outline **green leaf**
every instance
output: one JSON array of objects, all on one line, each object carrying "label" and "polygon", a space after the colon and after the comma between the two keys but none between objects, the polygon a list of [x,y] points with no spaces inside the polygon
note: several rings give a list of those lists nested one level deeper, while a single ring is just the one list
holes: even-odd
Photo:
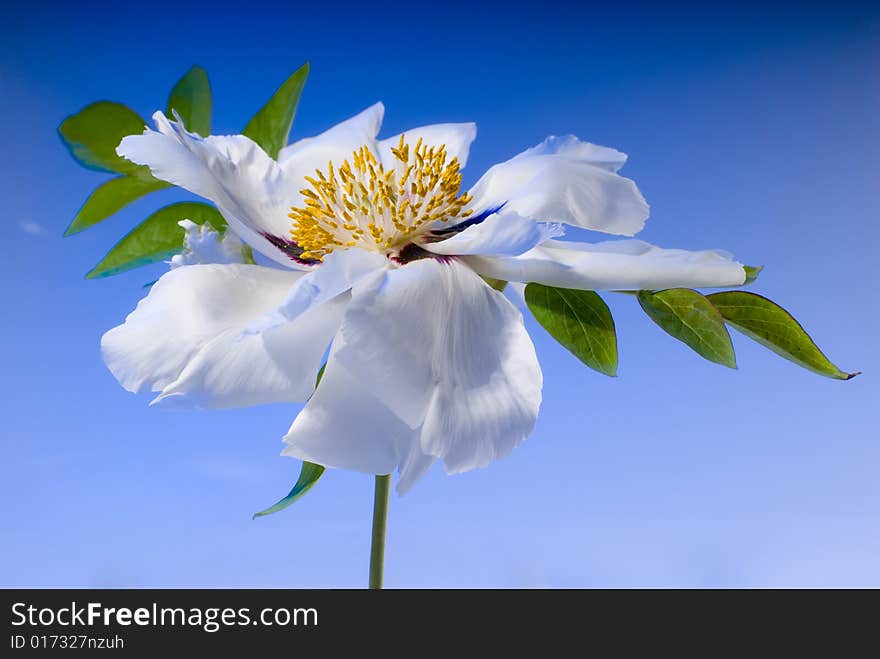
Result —
[{"label": "green leaf", "polygon": [[753,293],[741,291],[726,291],[708,295],[708,298],[732,327],[783,357],[818,374],[836,379],[847,380],[859,374],[843,372],[826,357],[799,323],[784,309],[768,299]]},{"label": "green leaf", "polygon": [[59,134],[73,157],[83,166],[100,171],[123,173],[136,173],[149,177],[149,170],[139,166],[117,155],[116,149],[124,136],[143,133],[146,123],[139,115],[126,106],[114,102],[100,101],[86,107],[78,113],[66,118],[59,127]]},{"label": "green leaf", "polygon": [[227,223],[213,206],[198,202],[182,202],[167,206],[155,212],[118,242],[97,266],[86,275],[89,279],[113,275],[161,260],[180,252],[183,248],[185,232],[177,223],[185,218],[197,224],[209,223],[217,231],[224,231]]},{"label": "green leaf", "polygon": [[69,236],[84,230],[111,216],[125,206],[151,192],[171,186],[168,183],[154,179],[147,179],[125,175],[108,180],[94,190],[80,209],[63,235]]},{"label": "green leaf", "polygon": [[166,116],[173,117],[173,110],[178,113],[186,129],[205,137],[210,134],[212,107],[212,95],[206,70],[198,66],[193,66],[175,85],[170,94],[166,111]]},{"label": "green leaf", "polygon": [[323,466],[307,462],[303,462],[298,480],[289,494],[270,507],[253,515],[253,519],[274,513],[284,509],[289,506],[303,496],[315,484],[325,471]]},{"label": "green leaf", "polygon": [[255,265],[256,263],[253,250],[250,245],[246,243],[242,243],[241,249],[242,263]]},{"label": "green leaf", "polygon": [[315,390],[318,386],[319,385],[322,379],[326,369],[326,361],[320,368],[316,376]]},{"label": "green leaf", "polygon": [[618,360],[616,332],[610,310],[596,292],[558,288],[531,283],[526,286],[525,297],[527,305],[539,323],[562,345],[589,367],[612,377],[616,375]]},{"label": "green leaf", "polygon": [[746,278],[743,285],[747,285],[753,283],[757,279],[759,274],[763,270],[764,266],[742,266],[746,274]]},{"label": "green leaf", "polygon": [[287,143],[298,103],[309,72],[309,65],[307,62],[288,78],[261,109],[248,123],[242,133],[259,144],[270,157],[277,158],[279,152]]},{"label": "green leaf", "polygon": [[493,278],[485,276],[480,277],[491,287],[499,292],[503,292],[508,282],[504,280],[498,279]]},{"label": "green leaf", "polygon": [[730,337],[720,313],[703,295],[690,289],[676,288],[657,292],[639,291],[638,298],[641,307],[652,320],[671,336],[683,342],[707,360],[732,368],[736,368],[735,354]]}]

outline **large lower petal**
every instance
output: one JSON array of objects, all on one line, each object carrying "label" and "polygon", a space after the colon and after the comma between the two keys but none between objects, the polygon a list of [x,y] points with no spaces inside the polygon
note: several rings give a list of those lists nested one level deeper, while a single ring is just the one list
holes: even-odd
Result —
[{"label": "large lower petal", "polygon": [[269,258],[287,267],[302,268],[293,258],[294,254],[279,247],[289,238],[291,221],[288,215],[291,206],[298,198],[302,181],[294,181],[252,140],[242,135],[201,137],[187,131],[177,122],[170,122],[161,111],[153,115],[158,131],[146,130],[144,134],[129,136],[123,139],[117,150],[120,155],[136,163],[148,166],[157,178],[177,185],[213,202],[239,237]]},{"label": "large lower petal", "polygon": [[445,146],[448,160],[457,158],[461,168],[465,167],[468,159],[470,146],[477,134],[477,128],[475,123],[450,123],[446,124],[436,124],[413,128],[378,142],[377,149],[379,157],[386,168],[394,167],[396,160],[391,150],[399,144],[401,135],[405,136],[406,143],[414,147],[420,139],[425,145],[436,147]]},{"label": "large lower petal", "polygon": [[296,320],[260,333],[246,334],[244,328],[282,302],[301,273],[252,265],[195,265],[173,269],[161,278],[121,325],[107,332],[102,339],[102,352],[109,369],[127,390],[135,392],[159,391],[156,402],[176,403],[207,408],[235,407],[274,402],[305,400],[313,390],[315,376],[327,347],[341,320],[348,297],[342,296],[313,309]]},{"label": "large lower petal", "polygon": [[318,389],[294,421],[284,440],[287,445],[282,454],[330,467],[376,474],[389,474],[407,460],[418,434],[398,418],[370,392],[370,383],[355,377],[335,357],[344,344],[344,337],[338,336],[334,341],[333,348]]},{"label": "large lower petal", "polygon": [[560,287],[587,290],[636,290],[678,287],[709,287],[736,286],[745,283],[745,274],[742,265],[733,260],[729,254],[718,250],[693,251],[660,248],[639,240],[611,241],[594,244],[551,240],[519,256],[505,257],[475,256],[462,257],[469,266],[482,275],[507,281],[531,282]]},{"label": "large lower petal", "polygon": [[607,233],[631,236],[641,230],[649,214],[649,207],[633,181],[615,173],[625,160],[625,155],[614,150],[582,142],[570,136],[565,138],[550,137],[543,143],[489,169],[470,191],[474,198],[471,207],[478,212],[504,204],[505,209],[536,220],[560,222]]},{"label": "large lower petal", "polygon": [[460,262],[427,258],[394,270],[382,272],[353,289],[352,300],[340,331],[346,342],[335,357],[354,378],[369,384],[371,392],[411,428],[420,428],[419,439],[421,452],[443,459],[448,472],[458,472],[489,464],[494,459],[505,456],[531,433],[541,401],[542,374],[530,339],[524,327],[521,314],[501,293],[492,289]]}]

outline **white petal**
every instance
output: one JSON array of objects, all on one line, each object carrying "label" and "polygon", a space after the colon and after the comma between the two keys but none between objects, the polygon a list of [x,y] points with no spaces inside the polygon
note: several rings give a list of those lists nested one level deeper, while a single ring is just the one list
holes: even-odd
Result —
[{"label": "white petal", "polygon": [[743,267],[728,254],[717,250],[693,251],[659,248],[639,240],[611,241],[594,244],[551,240],[519,256],[509,257],[463,257],[467,264],[482,275],[509,281],[532,282],[561,287],[586,290],[635,290],[677,287],[716,287],[742,285],[746,279]]},{"label": "white petal", "polygon": [[633,235],[642,229],[650,210],[634,182],[613,172],[622,165],[625,156],[611,149],[580,142],[572,137],[551,139],[489,169],[471,190],[474,200],[471,205],[477,212],[504,204],[504,208],[531,219],[565,223],[606,233]]},{"label": "white petal", "polygon": [[411,451],[411,444],[416,440],[416,432],[407,426],[369,391],[368,382],[354,378],[335,357],[345,340],[337,335],[322,379],[315,393],[295,419],[284,440],[287,445],[281,454],[331,467],[377,474],[390,474]]},{"label": "white petal", "polygon": [[414,435],[409,443],[409,453],[405,455],[399,465],[398,470],[400,475],[396,487],[398,494],[402,496],[408,492],[411,488],[433,465],[437,459],[435,456],[425,453],[422,449],[416,433],[412,433]]},{"label": "white petal", "polygon": [[207,223],[199,225],[189,220],[183,220],[177,223],[185,230],[184,245],[184,251],[173,256],[170,263],[171,268],[200,264],[218,264],[243,263],[242,242],[231,230],[227,230],[222,236]]},{"label": "white petal", "polygon": [[375,474],[389,474],[396,468],[401,472],[396,491],[402,495],[431,467],[436,458],[423,452],[419,446],[418,432],[406,425],[369,391],[369,384],[354,378],[334,356],[344,344],[344,338],[340,335],[335,339],[327,366],[318,389],[297,417],[284,439],[286,446],[282,454],[329,467],[346,469]]},{"label": "white petal", "polygon": [[525,288],[527,284],[521,282],[509,281],[503,290],[508,299],[520,309],[523,310],[528,309],[525,301]]},{"label": "white petal", "polygon": [[486,465],[495,458],[505,456],[531,432],[540,406],[542,378],[535,352],[518,310],[503,296],[458,262],[422,259],[396,270],[387,271],[355,288],[341,331],[346,343],[337,353],[337,358],[355,378],[370,383],[371,392],[412,428],[420,428],[420,450],[444,460],[447,471],[458,472]]},{"label": "white petal", "polygon": [[298,198],[299,183],[289,180],[279,166],[255,143],[243,135],[202,137],[186,131],[176,122],[170,122],[160,111],[153,115],[159,132],[147,129],[144,134],[124,137],[117,150],[120,155],[136,163],[148,166],[156,177],[184,188],[213,202],[239,237],[266,256],[287,267],[302,268],[286,253],[266,238],[264,234],[287,240],[292,223],[288,215],[291,206]]},{"label": "white petal", "polygon": [[384,106],[381,102],[373,105],[356,115],[336,125],[317,136],[302,139],[282,149],[279,155],[279,164],[297,186],[295,192],[306,186],[305,175],[314,177],[316,168],[326,172],[329,161],[333,161],[335,166],[340,165],[344,159],[351,159],[353,151],[365,145],[375,151],[376,137],[381,126],[384,114]]},{"label": "white petal", "polygon": [[462,168],[466,165],[468,159],[470,146],[476,136],[477,128],[475,123],[451,123],[447,124],[436,124],[413,128],[378,142],[378,155],[387,169],[397,161],[390,150],[399,144],[401,134],[405,136],[406,142],[413,148],[420,138],[425,145],[438,147],[445,144],[448,159],[457,158]]},{"label": "white petal", "polygon": [[473,225],[442,241],[425,243],[421,245],[425,250],[438,254],[449,255],[487,254],[494,255],[515,255],[520,254],[553,237],[560,236],[563,232],[561,225],[539,222],[525,218],[514,212],[508,212],[503,211],[491,215],[478,224]]},{"label": "white petal", "polygon": [[314,379],[330,340],[338,327],[347,301],[344,297],[325,304],[296,320],[263,333],[243,335],[244,329],[257,318],[276,307],[284,298],[301,273],[252,265],[194,265],[173,269],[161,278],[121,325],[107,332],[102,339],[102,350],[105,361],[113,374],[128,391],[139,392],[150,390],[161,393],[156,400],[208,408],[244,406],[272,402],[305,400],[313,390]]},{"label": "white petal", "polygon": [[542,155],[558,155],[586,162],[616,173],[627,162],[627,155],[612,148],[581,141],[574,135],[550,136],[540,144],[528,149],[513,158],[519,159]]},{"label": "white petal", "polygon": [[357,248],[352,248],[347,250],[335,251],[325,257],[322,264],[297,280],[281,304],[266,315],[258,319],[248,328],[248,332],[259,332],[292,321],[309,310],[349,290],[361,279],[376,271],[390,266],[388,259],[382,255]]}]

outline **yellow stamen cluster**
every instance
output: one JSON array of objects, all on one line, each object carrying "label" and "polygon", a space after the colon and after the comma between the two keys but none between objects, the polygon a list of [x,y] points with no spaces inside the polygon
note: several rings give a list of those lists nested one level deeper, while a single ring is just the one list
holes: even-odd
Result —
[{"label": "yellow stamen cluster", "polygon": [[318,261],[336,249],[355,247],[386,253],[399,249],[430,229],[435,223],[468,217],[473,211],[463,209],[472,199],[468,193],[459,195],[461,180],[460,166],[457,157],[447,162],[446,146],[428,147],[420,138],[412,149],[402,135],[397,147],[391,149],[396,161],[387,169],[365,145],[335,169],[331,160],[326,171],[316,170],[316,178],[304,177],[311,187],[301,190],[305,206],[292,208],[289,217],[294,220],[291,237],[303,251],[299,258]]}]

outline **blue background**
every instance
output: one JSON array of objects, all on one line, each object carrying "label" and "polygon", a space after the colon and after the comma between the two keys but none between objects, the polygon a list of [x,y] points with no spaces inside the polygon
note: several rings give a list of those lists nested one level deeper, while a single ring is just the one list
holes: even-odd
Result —
[{"label": "blue background", "polygon": [[281,437],[299,408],[285,405],[210,413],[158,411],[120,388],[99,359],[99,337],[130,312],[162,264],[98,282],[82,278],[118,238],[161,203],[183,198],[179,190],[152,194],[85,234],[60,238],[84,197],[107,177],[76,166],[54,132],[63,117],[102,97],[127,103],[145,116],[164,106],[170,86],[194,62],[207,68],[215,95],[214,133],[236,133],[284,78],[308,58],[313,66],[291,137],[312,135],[379,99],[387,103],[386,135],[422,123],[475,120],[480,129],[466,173],[472,183],[481,171],[552,134],[572,133],[631,154],[624,173],[636,180],[653,208],[643,238],[666,247],[731,249],[745,263],[768,266],[754,288],[788,307],[841,367],[866,373],[847,383],[815,377],[736,334],[739,372],[703,361],[650,323],[630,297],[608,295],[619,331],[620,375],[612,380],[583,367],[528,319],[545,372],[545,400],[537,430],[510,458],[455,478],[436,468],[406,496],[392,498],[387,574],[388,586],[721,586],[880,585],[880,513],[877,322],[878,182],[878,12],[856,3],[669,4],[616,2],[602,7],[546,1],[530,7],[482,2],[436,4],[252,3],[119,7],[120,3],[7,4],[0,11],[2,297],[0,586],[362,586],[366,581],[372,478],[356,473],[330,472],[302,501],[280,514],[252,522],[250,515],[285,494],[298,472],[298,462],[278,456]]}]

